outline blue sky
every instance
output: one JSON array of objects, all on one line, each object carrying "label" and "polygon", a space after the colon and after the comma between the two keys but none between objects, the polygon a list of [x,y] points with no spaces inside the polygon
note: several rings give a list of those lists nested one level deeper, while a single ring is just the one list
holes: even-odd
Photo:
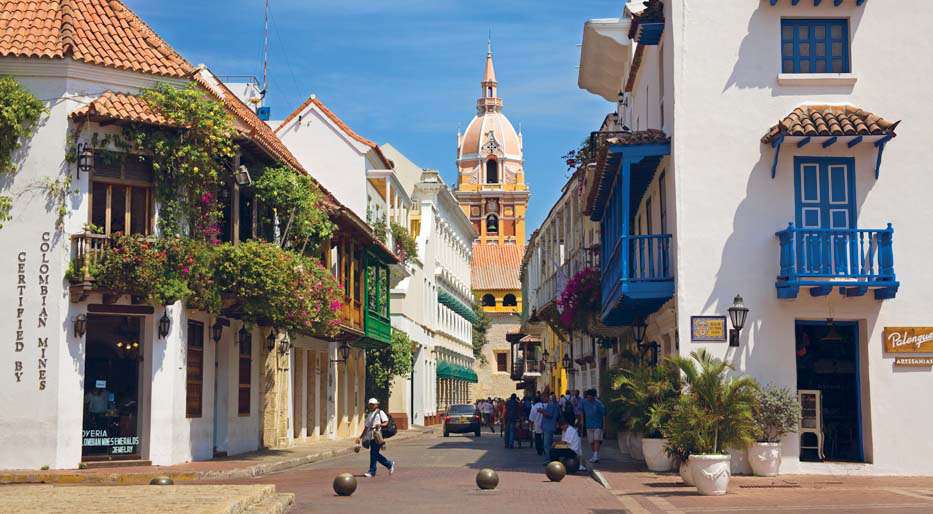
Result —
[{"label": "blue sky", "polygon": [[[528,217],[528,234],[541,223],[565,183],[566,169],[560,156],[578,145],[614,106],[576,87],[583,24],[586,19],[619,16],[622,0],[531,1],[527,0],[474,1],[446,0],[272,0],[269,45],[269,92],[267,98],[274,119],[282,119],[312,92],[361,135],[380,143],[390,142],[420,166],[439,169],[448,185],[455,183],[456,130],[460,124],[464,129],[474,115],[485,58],[487,33],[491,29],[496,73],[506,116],[524,129],[525,175],[532,193]],[[260,77],[264,0],[161,0],[124,0],[127,4],[193,64],[206,63],[217,74],[253,74]]]}]

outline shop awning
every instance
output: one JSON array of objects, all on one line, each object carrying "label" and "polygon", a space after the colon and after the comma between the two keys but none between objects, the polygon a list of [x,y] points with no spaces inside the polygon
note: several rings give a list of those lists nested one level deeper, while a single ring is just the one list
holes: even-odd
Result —
[{"label": "shop awning", "polygon": [[478,320],[471,307],[458,300],[451,294],[442,290],[438,290],[438,301],[452,310],[472,324],[477,322]]},{"label": "shop awning", "polygon": [[471,369],[461,365],[442,360],[437,363],[436,373],[437,377],[462,380],[474,383],[478,382],[478,375]]}]

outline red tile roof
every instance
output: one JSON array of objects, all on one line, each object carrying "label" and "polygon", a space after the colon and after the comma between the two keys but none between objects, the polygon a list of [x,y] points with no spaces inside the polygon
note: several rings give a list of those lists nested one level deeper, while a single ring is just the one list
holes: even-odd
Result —
[{"label": "red tile roof", "polygon": [[157,35],[137,16],[117,0],[0,0],[0,56],[60,59],[70,57],[78,61],[120,69],[179,78],[187,76],[192,70],[191,65]]},{"label": "red tile roof", "polygon": [[117,93],[109,90],[90,103],[73,111],[69,116],[73,119],[81,119],[87,117],[98,119],[104,118],[157,125],[174,126],[174,123],[152,109],[146,99],[141,96],[123,93]]},{"label": "red tile roof", "polygon": [[360,135],[353,130],[342,120],[319,100],[315,95],[311,95],[308,99],[284,119],[274,131],[277,135],[288,123],[307,109],[312,103],[316,107],[351,138],[373,149],[383,162],[388,170],[393,167],[389,159],[385,157],[378,145],[374,142]]},{"label": "red tile roof", "polygon": [[213,97],[223,103],[234,116],[246,128],[239,128],[240,133],[257,143],[266,151],[294,169],[303,173],[307,173],[300,163],[275,134],[271,128],[257,116],[255,112],[245,104],[231,91],[208,69],[203,68],[193,75],[194,80]]},{"label": "red tile roof", "polygon": [[521,263],[525,249],[525,245],[473,245],[471,263],[471,287],[475,290],[520,290],[522,285],[519,276]]},{"label": "red tile roof", "polygon": [[781,136],[845,136],[868,135],[888,135],[895,136],[894,130],[901,121],[891,122],[876,115],[853,106],[806,105],[798,107],[769,130],[761,139],[762,143],[769,144]]}]

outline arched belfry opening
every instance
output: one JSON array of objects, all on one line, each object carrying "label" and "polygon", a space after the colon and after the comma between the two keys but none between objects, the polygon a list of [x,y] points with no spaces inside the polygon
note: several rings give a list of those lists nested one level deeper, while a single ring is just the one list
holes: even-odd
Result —
[{"label": "arched belfry opening", "polygon": [[493,159],[489,159],[486,163],[486,183],[490,184],[494,184],[499,183],[499,173],[498,164],[497,160]]}]

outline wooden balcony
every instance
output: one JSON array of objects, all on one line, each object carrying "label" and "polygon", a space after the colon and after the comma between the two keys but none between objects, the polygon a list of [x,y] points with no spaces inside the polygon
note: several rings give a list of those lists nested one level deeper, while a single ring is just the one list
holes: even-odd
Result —
[{"label": "wooden balcony", "polygon": [[96,288],[94,273],[102,257],[103,252],[110,249],[112,241],[110,236],[88,232],[71,235],[72,258],[69,271],[70,291],[70,301],[76,303],[84,300]]},{"label": "wooden balcony", "polygon": [[899,287],[894,271],[893,258],[893,229],[890,223],[883,229],[798,229],[790,222],[787,228],[776,233],[780,246],[780,273],[776,279],[777,298],[788,299],[797,298],[800,288],[808,288],[810,295],[815,297],[828,295],[834,288],[839,288],[841,295],[849,297],[865,295],[869,289],[873,289],[875,298],[879,300],[894,298]]},{"label": "wooden balcony", "polygon": [[602,305],[601,321],[608,326],[629,325],[636,319],[647,315],[655,311],[673,296],[674,290],[673,275],[670,266],[671,234],[654,234],[652,235],[631,235],[619,237],[603,264],[601,291]]}]

